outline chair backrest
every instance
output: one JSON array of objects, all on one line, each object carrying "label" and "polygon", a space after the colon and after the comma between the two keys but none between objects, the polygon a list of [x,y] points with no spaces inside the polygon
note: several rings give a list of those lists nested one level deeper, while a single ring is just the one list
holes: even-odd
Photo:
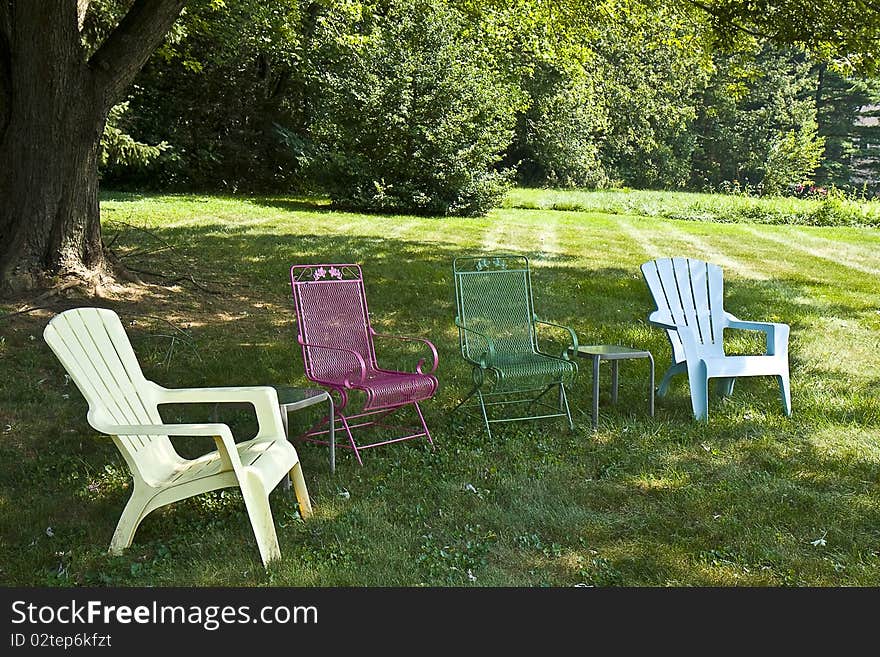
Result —
[{"label": "chair backrest", "polygon": [[[528,353],[536,351],[533,304],[529,263],[527,257],[510,255],[490,255],[486,256],[471,256],[455,258],[453,265],[457,312],[458,319],[466,327],[484,334],[494,341],[497,354],[501,356]],[[485,341],[467,331],[459,329],[461,354],[465,357],[475,361],[486,349]]]},{"label": "chair backrest", "polygon": [[[641,270],[654,300],[659,318],[677,326],[689,326],[707,355],[723,355],[723,330],[726,324],[723,307],[723,271],[719,266],[703,261],[689,258],[676,257],[655,259],[643,264]],[[684,361],[684,350],[677,330],[666,330],[671,344],[675,362]]]},{"label": "chair backrest", "polygon": [[[53,317],[44,330],[44,339],[60,361],[89,404],[88,420],[95,429],[102,431],[98,425],[163,424],[156,403],[152,401],[152,395],[119,317],[111,310],[87,307],[68,310]],[[149,480],[154,469],[180,459],[167,436],[140,435],[115,437],[114,441],[131,468],[139,472],[143,478]]]},{"label": "chair backrest", "polygon": [[[302,341],[308,345],[321,345],[349,349],[359,353],[369,367],[375,365],[374,353],[367,305],[360,265],[354,264],[326,264],[322,265],[293,265],[290,270],[292,291],[299,334]],[[310,380],[328,382],[341,381],[347,376],[359,369],[356,359],[351,355],[340,351],[321,349],[303,346],[303,356],[306,375]]]}]

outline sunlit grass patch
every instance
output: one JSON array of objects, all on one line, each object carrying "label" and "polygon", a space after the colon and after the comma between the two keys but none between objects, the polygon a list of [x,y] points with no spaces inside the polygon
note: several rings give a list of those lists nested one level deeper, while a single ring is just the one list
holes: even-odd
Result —
[{"label": "sunlit grass patch", "polygon": [[[0,577],[12,585],[553,586],[879,585],[880,581],[880,297],[871,271],[880,267],[880,237],[867,228],[696,222],[670,219],[698,208],[708,219],[729,209],[743,220],[742,199],[697,198],[658,193],[574,197],[568,212],[549,209],[560,200],[520,209],[546,192],[522,192],[521,199],[478,219],[368,215],[333,211],[319,198],[107,195],[102,204],[106,237],[124,264],[148,274],[102,299],[68,298],[51,308],[5,318],[20,305],[0,305],[0,362],[5,376],[0,393]],[[284,560],[263,572],[239,492],[230,489],[176,504],[148,516],[127,553],[115,558],[105,551],[130,489],[125,464],[108,438],[94,433],[86,422],[86,404],[41,339],[41,330],[54,311],[83,303],[111,307],[121,315],[146,376],[168,387],[224,385],[305,385],[287,278],[290,264],[351,261],[362,264],[371,315],[377,329],[432,339],[440,355],[438,396],[422,405],[437,448],[416,440],[366,451],[361,468],[348,450],[338,449],[336,476],[329,475],[326,446],[298,445],[316,514],[303,522],[291,495],[275,490],[270,500]],[[655,254],[703,257],[725,266],[725,308],[741,318],[790,323],[794,415],[785,418],[773,378],[743,379],[725,400],[711,388],[708,424],[693,422],[686,377],[678,377],[652,419],[647,414],[646,360],[621,363],[619,403],[611,404],[609,371],[603,363],[598,432],[590,431],[591,377],[586,359],[571,392],[575,430],[556,420],[503,425],[489,441],[477,420],[449,413],[470,387],[472,373],[458,354],[451,259],[492,248],[526,254],[532,261],[535,308],[541,318],[575,327],[581,342],[647,347],[655,356],[658,382],[671,357],[666,336],[645,322],[653,304],[638,267]],[[250,409],[230,407],[218,411],[240,439],[254,434]],[[751,353],[764,347],[761,334],[729,331],[728,352]],[[378,357],[396,365],[415,365],[415,352],[382,344]],[[766,210],[805,216],[816,210],[809,201],[778,200]],[[203,417],[211,408],[164,408],[177,422]],[[315,416],[291,415],[292,426],[304,428]],[[194,440],[180,450],[206,448]]]}]

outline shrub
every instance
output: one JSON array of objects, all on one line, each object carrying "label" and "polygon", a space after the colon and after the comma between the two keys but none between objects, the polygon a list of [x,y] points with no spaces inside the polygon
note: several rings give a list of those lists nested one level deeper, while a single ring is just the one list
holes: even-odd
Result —
[{"label": "shrub", "polygon": [[[297,90],[292,79],[299,47],[299,11],[295,3],[217,2],[213,0],[191,0],[164,44],[154,53],[129,90],[126,107],[131,106],[120,125],[135,138],[149,144],[167,141],[169,147],[145,167],[107,166],[105,181],[116,188],[212,189],[230,191],[277,191],[297,183],[297,162],[288,149],[281,146],[272,128],[274,123],[292,123],[288,99]],[[119,6],[120,13],[131,1],[93,2],[90,7]]]},{"label": "shrub", "polygon": [[102,175],[109,171],[116,171],[147,166],[170,147],[165,141],[152,145],[138,141],[126,132],[122,126],[129,107],[128,101],[112,106],[101,139],[101,145],[100,168]]},{"label": "shrub", "polygon": [[817,136],[817,124],[813,120],[796,129],[778,135],[771,145],[764,166],[764,176],[761,183],[764,194],[775,195],[781,194],[792,185],[808,185],[812,183],[812,175],[820,164],[824,148],[824,138]]},{"label": "shrub", "polygon": [[702,106],[693,131],[701,136],[694,154],[691,184],[695,187],[725,190],[725,184],[769,195],[782,194],[789,186],[811,182],[813,173],[820,163],[824,149],[824,138],[819,136],[814,93],[815,81],[810,62],[796,51],[774,49],[767,46],[750,53],[746,51],[715,55],[715,72],[703,94]]},{"label": "shrub", "polygon": [[820,204],[811,212],[803,223],[821,226],[840,226],[844,225],[857,226],[880,226],[880,216],[875,212],[870,211],[876,207],[876,203],[860,201],[856,196],[850,195],[832,186],[826,192]]},{"label": "shrub", "polygon": [[310,94],[312,118],[308,141],[320,145],[311,160],[310,172],[338,207],[375,211],[399,211],[426,214],[479,215],[500,202],[512,172],[493,168],[511,139],[518,93],[493,70],[491,59],[478,42],[467,36],[465,23],[457,12],[441,4],[422,0],[393,0],[384,13],[366,11],[361,4],[343,4],[316,21]]}]

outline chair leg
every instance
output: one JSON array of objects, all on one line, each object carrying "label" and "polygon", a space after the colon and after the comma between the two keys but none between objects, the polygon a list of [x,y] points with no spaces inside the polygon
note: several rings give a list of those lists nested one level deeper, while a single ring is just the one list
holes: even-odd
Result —
[{"label": "chair leg", "polygon": [[784,414],[789,417],[792,413],[791,408],[790,381],[788,373],[776,376],[779,385],[782,401]]},{"label": "chair leg", "polygon": [[414,406],[417,412],[423,428],[424,433],[428,441],[432,448],[434,448],[434,444],[427,426],[425,421],[421,410],[417,402],[413,402],[413,406]]},{"label": "chair leg", "polygon": [[339,413],[339,416],[345,430],[349,438],[350,443],[357,459],[359,464],[362,466],[363,465],[361,457],[355,441],[352,434],[346,418],[342,413]]},{"label": "chair leg", "polygon": [[593,431],[598,431],[599,398],[600,372],[600,363],[601,359],[599,355],[592,355],[592,410],[591,425]]},{"label": "chair leg", "polygon": [[242,494],[261,557],[264,567],[274,560],[280,559],[281,555],[268,497],[268,493],[256,473],[245,471],[244,480],[239,482]]},{"label": "chair leg", "polygon": [[135,490],[132,494],[121,515],[110,543],[109,552],[114,555],[118,555],[131,545],[135,532],[144,518],[148,513],[147,509],[148,497]]},{"label": "chair leg", "polygon": [[728,396],[732,395],[736,379],[735,377],[727,377],[723,378],[719,378],[716,384],[717,390],[719,395],[724,396]]},{"label": "chair leg", "polygon": [[482,414],[484,420],[485,426],[489,439],[493,438],[492,437],[490,426],[486,409],[485,404],[482,393],[478,388],[476,392],[479,401]]},{"label": "chair leg", "polygon": [[560,383],[559,385],[560,393],[560,398],[564,405],[564,409],[566,414],[569,426],[569,430],[572,431],[574,430],[574,426],[569,407],[565,391],[564,384]]},{"label": "chair leg", "polygon": [[657,389],[657,397],[663,398],[667,394],[671,378],[676,375],[687,371],[687,367],[685,361],[671,366],[665,373]]},{"label": "chair leg", "polygon": [[290,478],[293,484],[297,500],[299,504],[301,516],[306,519],[311,516],[313,511],[309,495],[304,478],[302,470],[301,463],[297,462],[290,471]]},{"label": "chair leg", "polygon": [[691,397],[692,408],[695,419],[699,421],[708,421],[708,377],[705,363],[700,361],[688,368],[688,374]]},{"label": "chair leg", "polygon": [[611,363],[612,387],[611,398],[611,403],[616,404],[618,400],[619,378],[619,361],[613,360]]},{"label": "chair leg", "polygon": [[476,386],[471,389],[465,397],[452,409],[451,413],[455,413],[460,408],[472,397],[478,392],[479,388],[480,387]]}]

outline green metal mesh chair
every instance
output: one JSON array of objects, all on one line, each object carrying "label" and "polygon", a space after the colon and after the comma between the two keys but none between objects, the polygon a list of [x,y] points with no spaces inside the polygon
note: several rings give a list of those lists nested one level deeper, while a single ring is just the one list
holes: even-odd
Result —
[{"label": "green metal mesh chair", "polygon": [[[457,315],[455,322],[459,332],[461,354],[473,367],[474,387],[458,405],[455,411],[476,396],[487,433],[491,437],[490,423],[565,416],[573,429],[565,387],[573,382],[577,372],[577,364],[568,358],[569,348],[576,354],[578,345],[576,334],[571,328],[539,320],[534,313],[529,263],[527,257],[508,255],[458,257],[453,262]],[[538,347],[536,327],[539,323],[567,331],[570,343],[557,357],[543,352]],[[528,414],[518,416],[504,415],[504,406],[527,404]],[[541,401],[545,395],[558,386],[558,406]],[[535,415],[537,406],[553,411]],[[489,407],[499,407],[497,413],[489,413]]]}]

